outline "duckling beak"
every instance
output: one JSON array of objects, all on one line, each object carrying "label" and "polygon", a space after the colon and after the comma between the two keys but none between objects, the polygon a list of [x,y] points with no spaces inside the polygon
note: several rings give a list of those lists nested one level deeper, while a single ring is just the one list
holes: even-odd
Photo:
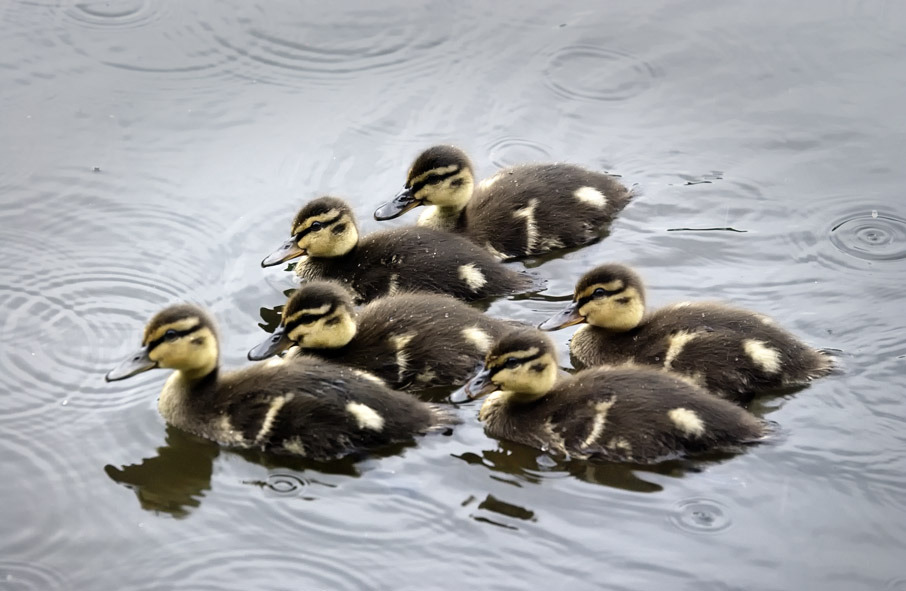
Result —
[{"label": "duckling beak", "polygon": [[567,307],[557,314],[553,316],[539,325],[540,330],[549,331],[560,329],[587,321],[579,312],[579,306],[578,302],[572,302]]},{"label": "duckling beak", "polygon": [[149,352],[147,347],[143,347],[135,352],[113,369],[106,374],[105,379],[107,382],[111,382],[125,379],[146,371],[158,367],[157,362],[149,359]]},{"label": "duckling beak", "polygon": [[394,199],[380,206],[374,213],[374,218],[379,221],[389,220],[398,217],[408,211],[422,204],[421,200],[417,199],[409,188],[405,188],[397,194]]},{"label": "duckling beak", "polygon": [[250,350],[247,356],[250,361],[258,361],[266,359],[281,352],[289,347],[293,344],[285,330],[284,326],[280,325],[271,336]]},{"label": "duckling beak", "polygon": [[470,400],[476,399],[486,395],[496,390],[497,386],[491,381],[491,372],[487,368],[482,367],[479,372],[466,384],[464,390]]},{"label": "duckling beak", "polygon": [[276,250],[267,256],[261,263],[261,267],[266,267],[273,266],[298,257],[304,255],[305,251],[297,245],[295,236],[285,242]]}]

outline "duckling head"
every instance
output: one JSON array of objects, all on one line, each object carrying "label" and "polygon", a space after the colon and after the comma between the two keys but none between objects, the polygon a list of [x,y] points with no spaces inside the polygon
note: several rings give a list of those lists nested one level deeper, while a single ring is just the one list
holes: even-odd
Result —
[{"label": "duckling head", "polygon": [[434,205],[442,208],[461,210],[466,206],[473,192],[474,184],[473,167],[467,155],[461,150],[453,146],[439,145],[427,149],[418,156],[409,170],[404,189],[397,194],[392,201],[385,203],[375,211],[374,216],[376,220],[387,220],[395,218],[420,205]]},{"label": "duckling head", "polygon": [[558,368],[555,346],[547,336],[534,329],[518,329],[503,336],[490,350],[486,356],[484,364],[477,374],[466,384],[465,391],[472,400],[494,391],[502,391],[507,398],[519,402],[528,402],[542,397],[548,393],[557,380]]},{"label": "duckling head", "polygon": [[348,344],[356,333],[355,311],[350,293],[337,283],[326,281],[313,281],[305,284],[293,293],[284,307],[281,324],[269,338],[248,352],[248,358],[254,361],[264,359],[280,352],[293,345],[297,345],[303,349],[333,349],[342,347]]},{"label": "duckling head", "polygon": [[168,307],[155,315],[145,327],[141,348],[106,375],[107,382],[125,379],[154,368],[166,368],[178,370],[191,380],[200,379],[208,375],[217,368],[219,356],[218,341],[214,321],[200,308],[190,304],[181,304]]},{"label": "duckling head", "polygon": [[301,208],[294,219],[291,230],[292,237],[262,261],[262,267],[273,266],[306,254],[315,257],[336,257],[345,255],[357,245],[359,236],[355,219],[351,208],[344,200],[333,197],[325,196],[311,201]]},{"label": "duckling head", "polygon": [[584,322],[597,327],[620,332],[630,330],[638,326],[644,316],[645,304],[645,294],[642,280],[636,273],[626,266],[617,264],[607,264],[595,268],[581,277],[575,288],[572,302],[563,310],[540,325],[541,330],[554,330]]}]

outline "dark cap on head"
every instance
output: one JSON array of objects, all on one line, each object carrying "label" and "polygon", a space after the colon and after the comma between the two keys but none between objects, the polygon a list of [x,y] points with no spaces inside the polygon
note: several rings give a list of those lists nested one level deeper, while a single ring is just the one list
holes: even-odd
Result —
[{"label": "dark cap on head", "polygon": [[644,298],[644,292],[643,283],[640,276],[627,266],[620,264],[613,263],[601,265],[587,272],[578,280],[574,292],[576,294],[581,294],[593,285],[610,285],[610,291],[617,291],[616,287],[619,281],[622,286],[619,290],[625,289],[627,287],[634,287]]},{"label": "dark cap on head", "polygon": [[463,169],[472,169],[472,165],[468,157],[465,152],[455,146],[447,145],[438,145],[427,149],[418,156],[414,162],[410,170],[407,181],[417,177],[430,170],[456,165]]},{"label": "dark cap on head", "polygon": [[502,336],[491,348],[488,353],[487,358],[493,358],[505,355],[511,352],[518,351],[527,351],[534,348],[538,349],[540,353],[547,352],[553,352],[555,349],[554,345],[550,338],[544,333],[534,328],[519,328],[511,331]]},{"label": "dark cap on head", "polygon": [[216,325],[214,321],[206,311],[197,305],[186,303],[170,305],[156,314],[152,318],[147,324],[144,331],[143,344],[147,344],[148,337],[156,331],[161,326],[192,318],[199,319],[199,327],[206,327],[216,334]]},{"label": "dark cap on head", "polygon": [[347,202],[340,198],[329,196],[322,196],[311,201],[304,205],[299,211],[295,217],[293,223],[294,228],[305,220],[311,217],[321,215],[333,210],[338,210],[349,215],[355,221],[352,209]]},{"label": "dark cap on head", "polygon": [[302,310],[309,310],[319,308],[327,304],[331,304],[331,311],[340,305],[352,309],[353,305],[352,294],[344,287],[338,283],[331,281],[322,281],[318,280],[305,283],[291,295],[283,310],[283,317],[286,318]]}]

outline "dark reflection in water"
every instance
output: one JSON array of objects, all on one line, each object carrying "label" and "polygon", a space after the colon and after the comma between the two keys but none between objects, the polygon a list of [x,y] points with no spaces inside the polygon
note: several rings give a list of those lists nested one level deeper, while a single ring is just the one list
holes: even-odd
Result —
[{"label": "dark reflection in water", "polygon": [[124,466],[120,468],[110,465],[104,466],[104,471],[110,478],[134,491],[143,509],[168,513],[178,517],[183,517],[200,504],[205,492],[210,489],[214,461],[220,453],[220,448],[215,444],[168,426],[165,445],[157,449],[156,455],[144,459],[139,463]]},{"label": "dark reflection in water", "polygon": [[[906,271],[906,203],[903,194],[906,3],[885,1],[727,3],[716,1],[585,4],[544,2],[369,3],[137,0],[8,0],[0,6],[0,308],[0,589],[249,589],[250,583],[269,589],[549,588],[903,589],[906,506],[906,321],[901,304]],[[488,439],[476,419],[478,403],[457,404],[459,392],[444,388],[419,395],[444,405],[456,402],[463,421],[449,437],[431,437],[379,454],[319,465],[254,452],[236,453],[165,428],[155,407],[164,371],[108,386],[102,375],[135,345],[146,318],[168,303],[187,299],[208,306],[220,322],[224,366],[244,365],[246,352],[274,327],[293,278],[283,269],[260,269],[261,258],[285,238],[299,205],[319,194],[349,198],[364,232],[408,224],[413,218],[378,224],[370,213],[397,191],[413,158],[428,145],[455,142],[472,155],[478,177],[520,162],[561,160],[618,174],[639,193],[599,243],[525,263],[549,282],[544,293],[485,303],[488,313],[536,325],[559,309],[583,271],[608,260],[630,263],[647,278],[652,308],[680,300],[721,299],[768,314],[810,343],[836,352],[842,371],[805,389],[756,400],[751,410],[781,426],[777,438],[737,455],[699,457],[647,466],[555,461],[538,451]],[[564,361],[571,330],[552,333]]]}]

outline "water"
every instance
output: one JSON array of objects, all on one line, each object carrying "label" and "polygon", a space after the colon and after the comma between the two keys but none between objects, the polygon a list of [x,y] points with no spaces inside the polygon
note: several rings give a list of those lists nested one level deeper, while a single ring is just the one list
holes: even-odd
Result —
[{"label": "water", "polygon": [[[0,589],[307,589],[514,588],[897,589],[906,587],[906,435],[906,322],[901,305],[906,269],[906,203],[904,191],[906,10],[899,2],[728,3],[709,0],[608,5],[531,3],[369,3],[8,0],[0,6],[0,249],[3,263],[0,369]],[[578,275],[600,261],[625,260],[644,272],[655,306],[679,299],[723,299],[770,314],[812,344],[836,350],[844,372],[787,396],[759,399],[752,410],[782,426],[782,436],[741,456],[717,456],[644,467],[553,461],[542,452],[489,440],[475,421],[477,403],[459,407],[465,423],[449,437],[430,437],[382,456],[322,465],[222,449],[166,427],[154,408],[164,371],[108,386],[102,375],[137,344],[142,323],[164,304],[185,299],[209,306],[221,324],[226,365],[243,364],[245,351],[263,337],[261,313],[282,303],[289,281],[279,270],[258,268],[260,259],[284,239],[297,206],[313,196],[332,192],[352,200],[365,231],[378,228],[369,213],[401,187],[407,166],[419,150],[435,142],[456,142],[468,150],[483,176],[506,164],[561,159],[616,172],[643,191],[600,244],[530,265],[551,282],[545,297],[495,302],[490,313],[538,322],[559,308]],[[564,353],[570,330],[553,334]]]}]

